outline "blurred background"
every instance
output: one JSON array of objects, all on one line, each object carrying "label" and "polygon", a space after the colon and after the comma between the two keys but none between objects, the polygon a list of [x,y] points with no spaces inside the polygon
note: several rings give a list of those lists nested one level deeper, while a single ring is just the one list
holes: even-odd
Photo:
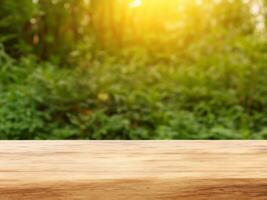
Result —
[{"label": "blurred background", "polygon": [[52,0],[1,0],[0,7],[0,139],[267,139],[267,38],[266,35],[267,1],[263,0]]}]

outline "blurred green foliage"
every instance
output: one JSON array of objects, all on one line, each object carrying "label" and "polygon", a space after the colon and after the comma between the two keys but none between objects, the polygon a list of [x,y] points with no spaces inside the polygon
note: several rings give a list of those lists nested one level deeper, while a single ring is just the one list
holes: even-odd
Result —
[{"label": "blurred green foliage", "polygon": [[[135,21],[123,22],[119,19],[124,16],[110,15],[120,6],[125,6],[118,0],[113,4],[109,1],[93,1],[89,4],[79,0],[60,0],[56,1],[44,0],[37,1],[27,0],[2,0],[0,7],[0,67],[0,139],[267,139],[267,46],[266,31],[262,28],[265,15],[256,14],[251,12],[253,1],[244,2],[240,0],[214,2],[210,0],[200,5],[185,0],[183,12],[159,19],[148,27],[150,20],[145,18],[141,23],[137,16]],[[106,12],[101,19],[98,12]],[[165,28],[166,23],[171,27]],[[264,10],[264,3],[260,8]]]}]

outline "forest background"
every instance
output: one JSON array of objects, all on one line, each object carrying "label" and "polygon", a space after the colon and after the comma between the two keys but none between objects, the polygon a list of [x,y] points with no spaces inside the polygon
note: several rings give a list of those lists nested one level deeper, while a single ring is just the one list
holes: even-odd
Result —
[{"label": "forest background", "polygon": [[267,1],[261,0],[50,0],[0,0],[0,139],[267,139],[267,133],[267,15]]}]

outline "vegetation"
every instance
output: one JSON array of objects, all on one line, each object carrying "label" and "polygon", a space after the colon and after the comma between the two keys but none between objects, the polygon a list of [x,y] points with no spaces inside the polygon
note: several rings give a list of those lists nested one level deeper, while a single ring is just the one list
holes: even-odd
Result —
[{"label": "vegetation", "polygon": [[161,0],[42,0],[1,0],[0,9],[0,139],[263,139],[267,138],[267,41],[265,25],[266,7],[265,2],[260,0],[204,0],[200,1],[174,0],[165,1]]}]

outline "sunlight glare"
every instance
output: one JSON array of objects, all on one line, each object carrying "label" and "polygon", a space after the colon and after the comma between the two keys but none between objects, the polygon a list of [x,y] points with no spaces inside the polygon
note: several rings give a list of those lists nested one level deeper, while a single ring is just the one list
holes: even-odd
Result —
[{"label": "sunlight glare", "polygon": [[133,0],[129,5],[130,8],[140,7],[142,4],[142,0]]}]

